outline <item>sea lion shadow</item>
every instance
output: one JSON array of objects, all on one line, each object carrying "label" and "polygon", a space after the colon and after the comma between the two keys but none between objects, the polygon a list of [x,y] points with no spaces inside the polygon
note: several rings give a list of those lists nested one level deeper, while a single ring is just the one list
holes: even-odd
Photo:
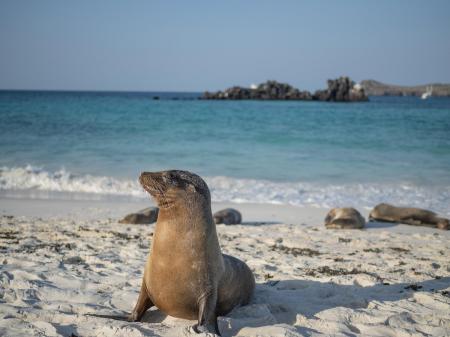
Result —
[{"label": "sea lion shadow", "polygon": [[151,323],[162,323],[168,316],[157,308],[151,309],[146,311],[146,312],[142,318],[141,318],[140,322]]},{"label": "sea lion shadow", "polygon": [[399,225],[399,223],[393,222],[389,222],[373,221],[369,221],[367,222],[366,222],[364,230],[365,229],[372,229],[385,228],[389,228],[394,227]]},{"label": "sea lion shadow", "polygon": [[280,224],[283,222],[281,221],[244,221],[246,222],[242,222],[241,225],[248,226],[256,226],[271,225]]},{"label": "sea lion shadow", "polygon": [[[340,308],[361,309],[368,308],[369,303],[374,301],[389,304],[386,302],[395,302],[413,297],[417,293],[435,293],[450,287],[450,277],[445,277],[438,279],[432,279],[412,284],[408,283],[386,284],[379,283],[371,286],[347,285],[342,285],[331,282],[324,282],[309,280],[289,280],[271,281],[257,285],[253,300],[248,306],[237,308],[221,319],[227,322],[220,324],[223,336],[235,336],[241,329],[250,327],[254,328],[277,324],[285,324],[294,325],[299,333],[304,332],[306,327],[302,326],[302,317],[307,319],[320,317],[320,313],[330,309]],[[416,302],[430,300],[417,295]]]}]

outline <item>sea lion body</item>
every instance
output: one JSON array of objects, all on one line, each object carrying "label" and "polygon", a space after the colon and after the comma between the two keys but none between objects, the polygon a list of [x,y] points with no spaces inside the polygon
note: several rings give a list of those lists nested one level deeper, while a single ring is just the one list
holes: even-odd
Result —
[{"label": "sea lion body", "polygon": [[334,208],[330,210],[325,219],[325,224],[326,228],[333,229],[360,229],[364,228],[365,223],[365,219],[356,209],[352,208]]},{"label": "sea lion body", "polygon": [[150,253],[146,263],[141,291],[137,304],[130,317],[131,320],[139,320],[148,308],[154,305],[168,315],[186,319],[199,319],[195,330],[218,333],[217,324],[217,315],[224,315],[232,310],[235,306],[244,305],[250,301],[255,285],[254,275],[245,263],[233,257],[221,253],[215,226],[211,211],[209,189],[202,179],[196,175],[183,171],[166,171],[155,173],[143,173],[140,178],[141,184],[157,201],[160,208]]},{"label": "sea lion body", "polygon": [[217,224],[224,224],[228,225],[239,224],[242,222],[242,217],[241,213],[237,210],[232,208],[227,208],[217,212],[213,214],[214,222]]},{"label": "sea lion body", "polygon": [[406,224],[420,226],[427,226],[436,227],[440,229],[449,229],[449,220],[438,216],[433,212],[424,209],[416,208],[397,207],[383,203],[378,205],[370,212],[369,219],[371,221],[376,221],[393,222]]},{"label": "sea lion body", "polygon": [[119,223],[126,224],[150,224],[156,222],[158,215],[159,209],[156,207],[149,207],[134,213],[129,214],[119,221]]}]

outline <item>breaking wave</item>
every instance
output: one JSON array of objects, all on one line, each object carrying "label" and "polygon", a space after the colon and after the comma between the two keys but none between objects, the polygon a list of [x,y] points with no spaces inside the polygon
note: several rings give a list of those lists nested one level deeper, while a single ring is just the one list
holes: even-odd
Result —
[{"label": "breaking wave", "polygon": [[[381,202],[386,202],[398,205],[427,208],[442,213],[450,214],[450,186],[442,186],[432,187],[407,184],[348,184],[336,185],[301,182],[277,182],[265,180],[231,178],[222,176],[205,178],[210,188],[213,201],[220,202],[286,204],[298,206],[327,207],[325,208],[350,206],[370,208]],[[136,180],[119,179],[112,177],[74,174],[64,169],[53,172],[49,172],[41,168],[28,165],[27,167],[0,168],[0,190],[61,192],[124,196],[143,198],[147,197],[145,193]]]}]

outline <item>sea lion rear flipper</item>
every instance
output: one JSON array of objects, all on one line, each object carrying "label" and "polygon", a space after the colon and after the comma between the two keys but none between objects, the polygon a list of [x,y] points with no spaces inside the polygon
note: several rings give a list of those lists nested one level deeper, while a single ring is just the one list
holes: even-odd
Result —
[{"label": "sea lion rear flipper", "polygon": [[403,218],[399,219],[399,222],[402,223],[414,226],[426,226],[427,224],[425,223],[420,219],[413,217],[409,217],[407,218]]}]

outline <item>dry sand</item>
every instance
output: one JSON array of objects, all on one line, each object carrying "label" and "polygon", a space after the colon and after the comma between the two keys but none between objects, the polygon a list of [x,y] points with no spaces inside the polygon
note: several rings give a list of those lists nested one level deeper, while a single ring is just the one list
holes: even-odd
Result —
[{"label": "dry sand", "polygon": [[[223,336],[450,336],[450,232],[427,228],[385,224],[370,224],[366,230],[326,230],[322,222],[328,210],[285,206],[240,204],[234,206],[242,211],[245,223],[237,226],[217,225],[222,250],[247,262],[255,273],[257,285],[254,299],[250,305],[237,309],[225,317],[219,317],[219,326]],[[144,265],[155,225],[123,225],[116,222],[125,213],[145,207],[149,203],[18,200],[2,198],[0,204],[0,336],[182,336],[193,322],[169,317],[155,309],[147,312],[142,322],[133,323],[92,316],[86,314],[124,315],[132,309],[137,298]],[[215,203],[214,210],[232,205]]]}]

